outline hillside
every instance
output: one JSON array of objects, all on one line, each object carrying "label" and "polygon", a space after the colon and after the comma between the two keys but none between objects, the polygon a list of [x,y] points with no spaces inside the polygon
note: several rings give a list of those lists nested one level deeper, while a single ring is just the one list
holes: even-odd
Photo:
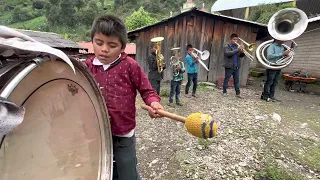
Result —
[{"label": "hillside", "polygon": [[[120,17],[125,21],[127,17],[137,10],[141,7],[149,14],[146,15],[154,18],[151,22],[158,21],[169,16],[172,10],[173,15],[178,14],[185,0],[103,0],[0,0],[0,24],[15,28],[41,31],[54,32],[74,41],[82,41],[89,40],[89,29],[95,17],[101,14],[114,14]],[[216,0],[194,0],[194,1],[200,9],[205,2],[205,7],[208,11]]]}]

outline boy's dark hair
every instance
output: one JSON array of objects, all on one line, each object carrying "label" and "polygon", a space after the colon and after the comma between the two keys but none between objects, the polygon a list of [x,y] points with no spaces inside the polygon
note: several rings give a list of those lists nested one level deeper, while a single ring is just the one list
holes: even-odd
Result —
[{"label": "boy's dark hair", "polygon": [[190,44],[188,44],[186,50],[187,48],[187,51],[192,48],[194,47]]},{"label": "boy's dark hair", "polygon": [[232,39],[236,37],[238,37],[238,35],[234,33],[232,35],[231,33],[230,39]]},{"label": "boy's dark hair", "polygon": [[106,36],[114,36],[118,37],[121,43],[122,47],[122,49],[125,49],[127,42],[127,30],[125,25],[121,19],[113,15],[102,15],[94,20],[91,30],[91,39],[93,42],[94,35],[98,33],[101,33]]}]

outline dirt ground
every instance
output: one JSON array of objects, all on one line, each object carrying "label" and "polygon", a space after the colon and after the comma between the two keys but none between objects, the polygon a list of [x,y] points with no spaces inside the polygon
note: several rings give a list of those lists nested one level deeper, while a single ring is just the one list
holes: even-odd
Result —
[{"label": "dirt ground", "polygon": [[[202,179],[254,179],[258,172],[262,172],[271,165],[276,165],[293,175],[297,180],[300,175],[302,179],[320,179],[320,97],[317,92],[320,91],[320,86],[311,86],[306,93],[284,91],[282,81],[276,93],[283,102],[268,102],[260,100],[261,89],[259,85],[263,79],[255,79],[252,85],[241,89],[244,99],[237,99],[233,89],[228,89],[228,97],[222,97],[220,89],[202,85],[198,88],[198,98],[186,98],[182,95],[183,107],[167,107],[169,88],[167,84],[162,85],[162,102],[167,111],[181,115],[185,117],[195,112],[209,113],[215,120],[222,122],[218,137],[207,140],[196,138],[189,134],[182,123],[165,118],[153,120],[139,106],[137,113],[137,151],[139,172],[144,180],[156,179],[167,180]],[[139,97],[137,107],[143,102]]]}]

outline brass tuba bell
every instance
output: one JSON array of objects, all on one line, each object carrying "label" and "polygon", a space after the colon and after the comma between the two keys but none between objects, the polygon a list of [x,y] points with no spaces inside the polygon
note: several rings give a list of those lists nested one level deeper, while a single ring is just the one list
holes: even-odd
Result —
[{"label": "brass tuba bell", "polygon": [[282,44],[286,49],[290,51],[289,55],[278,60],[274,63],[269,61],[266,57],[267,48],[272,44],[274,40],[270,40],[262,43],[257,47],[256,52],[256,57],[260,64],[261,63],[264,68],[278,70],[286,67],[292,62],[295,49],[297,44],[292,40],[296,38],[302,34],[306,29],[308,25],[308,18],[306,14],[302,10],[295,8],[287,8],[279,11],[272,16],[269,21],[268,26],[268,31],[271,36],[275,39],[283,41],[292,41],[291,47],[284,44]]},{"label": "brass tuba bell", "polygon": [[158,71],[160,74],[163,70],[164,68],[164,57],[161,53],[161,41],[165,40],[164,39],[163,37],[154,37],[156,38],[152,38],[151,41],[151,42],[155,42],[156,44],[157,49],[156,52],[156,56]]}]

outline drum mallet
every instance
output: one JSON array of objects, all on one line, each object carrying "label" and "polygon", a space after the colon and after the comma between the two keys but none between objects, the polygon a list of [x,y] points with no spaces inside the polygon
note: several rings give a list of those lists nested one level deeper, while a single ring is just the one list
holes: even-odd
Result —
[{"label": "drum mallet", "polygon": [[[157,113],[162,116],[165,117],[184,123],[186,128],[189,133],[197,137],[207,139],[207,138],[211,138],[217,136],[218,126],[219,128],[219,123],[213,120],[213,119],[209,114],[197,113],[193,113],[187,117],[180,116],[163,110],[157,110]],[[147,110],[151,107],[144,104],[140,106],[142,109]]]}]

